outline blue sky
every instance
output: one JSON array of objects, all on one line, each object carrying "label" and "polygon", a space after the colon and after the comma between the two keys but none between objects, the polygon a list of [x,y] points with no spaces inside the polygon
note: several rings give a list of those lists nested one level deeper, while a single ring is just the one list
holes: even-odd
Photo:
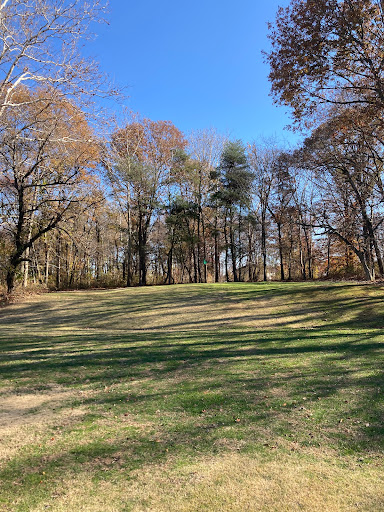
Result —
[{"label": "blue sky", "polygon": [[220,131],[229,133],[232,137],[250,141],[261,136],[295,140],[295,136],[283,129],[290,122],[285,108],[275,106],[269,94],[270,86],[267,79],[268,67],[263,63],[262,50],[268,49],[267,22],[274,20],[278,5],[287,6],[289,0],[270,0],[266,2],[251,0],[226,1],[211,0],[188,2],[171,0],[162,2],[151,0],[136,1],[110,0],[109,26],[97,26],[97,38],[92,44],[92,53],[117,84],[125,85],[129,97],[125,102],[128,107],[146,117],[157,120],[170,120],[183,131],[214,126]]}]

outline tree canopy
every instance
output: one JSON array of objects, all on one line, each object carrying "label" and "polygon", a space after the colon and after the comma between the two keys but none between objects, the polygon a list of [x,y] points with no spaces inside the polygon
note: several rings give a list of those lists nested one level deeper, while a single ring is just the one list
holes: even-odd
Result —
[{"label": "tree canopy", "polygon": [[384,107],[384,31],[382,4],[379,0],[292,0],[288,7],[279,9],[275,23],[270,25],[270,37],[272,48],[267,57],[270,67],[269,77],[272,85],[272,92],[276,102],[292,107],[295,120],[300,123],[317,113],[322,106],[332,104],[361,106],[365,115],[382,112]]}]

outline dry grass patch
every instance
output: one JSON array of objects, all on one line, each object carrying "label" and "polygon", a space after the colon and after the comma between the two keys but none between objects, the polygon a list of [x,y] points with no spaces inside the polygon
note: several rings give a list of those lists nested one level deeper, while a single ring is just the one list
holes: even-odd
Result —
[{"label": "dry grass patch", "polygon": [[58,423],[67,429],[71,424],[79,422],[86,412],[86,407],[71,407],[71,402],[80,396],[85,396],[83,391],[66,389],[55,385],[48,389],[11,392],[6,390],[0,397],[0,460],[9,460],[20,452],[21,448],[40,442],[41,438],[45,436],[48,429],[53,425]]},{"label": "dry grass patch", "polygon": [[[63,331],[88,329],[101,331],[118,330],[154,330],[159,329],[171,331],[201,330],[245,326],[252,328],[265,328],[270,326],[272,317],[274,326],[286,326],[297,327],[305,324],[309,326],[323,324],[327,319],[327,311],[316,302],[319,298],[326,303],[327,292],[322,293],[319,285],[311,285],[319,292],[314,294],[299,286],[296,294],[280,294],[281,285],[269,283],[261,292],[253,293],[256,286],[243,283],[240,293],[236,294],[230,284],[209,285],[209,293],[202,293],[202,287],[179,285],[173,287],[165,293],[162,287],[140,288],[133,291],[123,289],[61,292],[29,297],[25,302],[12,305],[4,312],[3,317],[16,332],[20,326],[18,319],[21,314],[33,331],[46,327],[48,318],[52,321],[48,327]],[[127,297],[134,293],[134,302],[127,301]],[[82,315],[78,309],[81,302]],[[12,327],[13,319],[17,321]]]},{"label": "dry grass patch", "polygon": [[79,480],[65,480],[55,497],[34,508],[30,512],[42,512],[48,509],[53,512],[73,510],[77,512],[118,512],[122,511],[141,512],[221,512],[289,512],[302,511],[311,512],[315,510],[331,512],[384,511],[384,478],[381,471],[367,467],[342,468],[320,459],[315,461],[301,460],[294,456],[288,456],[267,461],[260,457],[233,453],[221,456],[211,457],[177,467],[170,462],[160,466],[148,466],[135,472],[132,480],[116,479],[111,482],[92,483],[83,477]]},{"label": "dry grass patch", "polygon": [[256,458],[238,454],[232,454],[212,459],[208,459],[183,469],[183,474],[177,478],[172,471],[154,473],[150,471],[139,477],[136,483],[136,499],[140,500],[140,494],[144,488],[148,498],[143,506],[137,505],[132,510],[139,512],[152,510],[158,512],[193,512],[202,510],[209,512],[223,510],[227,512],[264,511],[288,512],[320,510],[330,512],[351,512],[356,510],[377,511],[384,509],[384,478],[378,471],[356,468],[353,473],[318,460],[314,463],[287,457],[267,462]]}]

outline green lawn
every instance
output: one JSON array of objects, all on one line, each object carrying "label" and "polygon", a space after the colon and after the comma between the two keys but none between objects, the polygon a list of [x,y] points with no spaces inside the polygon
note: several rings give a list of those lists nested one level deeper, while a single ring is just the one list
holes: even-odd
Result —
[{"label": "green lawn", "polygon": [[246,283],[242,284],[185,285],[128,289],[51,293],[0,310],[0,386],[0,511],[95,511],[214,512],[277,511],[384,511],[384,400],[384,286],[353,283]]}]

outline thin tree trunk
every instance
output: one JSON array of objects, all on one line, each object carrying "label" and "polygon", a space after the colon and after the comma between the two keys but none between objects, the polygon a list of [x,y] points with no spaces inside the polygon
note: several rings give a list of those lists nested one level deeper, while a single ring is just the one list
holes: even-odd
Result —
[{"label": "thin tree trunk", "polygon": [[261,246],[263,265],[263,281],[266,282],[267,280],[267,263],[266,242],[266,212],[264,207],[262,207],[261,226]]},{"label": "thin tree trunk", "polygon": [[248,224],[248,276],[249,282],[252,282],[253,278],[252,271],[252,242],[251,227],[249,221]]},{"label": "thin tree trunk", "polygon": [[207,283],[207,267],[206,260],[207,256],[206,251],[206,247],[205,228],[205,224],[204,219],[201,215],[202,228],[203,242],[203,257],[204,279],[204,283]]},{"label": "thin tree trunk", "polygon": [[168,253],[167,260],[167,277],[168,283],[170,286],[174,282],[172,273],[173,257],[173,241],[170,249]]},{"label": "thin tree trunk", "polygon": [[146,236],[143,217],[142,212],[140,212],[138,222],[138,240],[139,274],[139,286],[146,286]]},{"label": "thin tree trunk", "polygon": [[126,280],[126,284],[129,288],[132,284],[132,252],[133,254],[132,247],[132,221],[131,217],[130,196],[130,191],[129,195],[127,207],[127,219],[128,229],[127,252],[127,257]]},{"label": "thin tree trunk", "polygon": [[281,229],[281,222],[277,222],[278,234],[279,257],[280,259],[280,273],[281,281],[284,281],[285,279],[284,269],[283,254],[282,240]]},{"label": "thin tree trunk", "polygon": [[225,247],[225,269],[226,281],[229,282],[228,262],[229,258],[228,251],[228,246],[227,227],[227,216],[225,215],[224,229]]},{"label": "thin tree trunk", "polygon": [[237,256],[236,246],[234,236],[234,232],[233,225],[234,223],[232,215],[230,217],[229,233],[230,237],[230,250],[231,254],[232,266],[233,278],[234,282],[238,282],[238,275],[236,262]]},{"label": "thin tree trunk", "polygon": [[215,271],[214,269],[215,279],[215,283],[218,283],[220,278],[219,265],[219,248],[218,235],[219,237],[218,228],[218,219],[216,213],[215,214],[214,235],[214,263]]},{"label": "thin tree trunk", "polygon": [[59,233],[58,235],[56,245],[56,289],[60,289],[61,285],[61,238]]},{"label": "thin tree trunk", "polygon": [[201,282],[202,280],[201,265],[201,249],[200,230],[200,210],[199,213],[197,221],[197,270],[198,278],[197,282]]},{"label": "thin tree trunk", "polygon": [[30,248],[28,247],[25,251],[25,256],[26,260],[23,263],[23,285],[22,283],[23,288],[28,288],[29,266]]},{"label": "thin tree trunk", "polygon": [[330,269],[330,264],[331,246],[331,237],[332,236],[328,235],[327,246],[327,262],[326,275],[327,279],[329,277]]},{"label": "thin tree trunk", "polygon": [[44,280],[46,286],[48,286],[49,278],[49,267],[50,249],[51,249],[49,244],[48,243],[46,239],[45,241],[45,255]]},{"label": "thin tree trunk", "polygon": [[306,272],[306,266],[305,261],[303,248],[302,241],[301,232],[301,228],[299,224],[299,228],[298,239],[299,243],[300,261],[301,275],[303,280],[305,280],[307,279]]},{"label": "thin tree trunk", "polygon": [[96,266],[95,273],[96,281],[98,282],[100,281],[101,271],[101,259],[100,250],[101,238],[100,227],[98,222],[96,218],[95,226],[96,240],[97,247],[96,252]]}]

